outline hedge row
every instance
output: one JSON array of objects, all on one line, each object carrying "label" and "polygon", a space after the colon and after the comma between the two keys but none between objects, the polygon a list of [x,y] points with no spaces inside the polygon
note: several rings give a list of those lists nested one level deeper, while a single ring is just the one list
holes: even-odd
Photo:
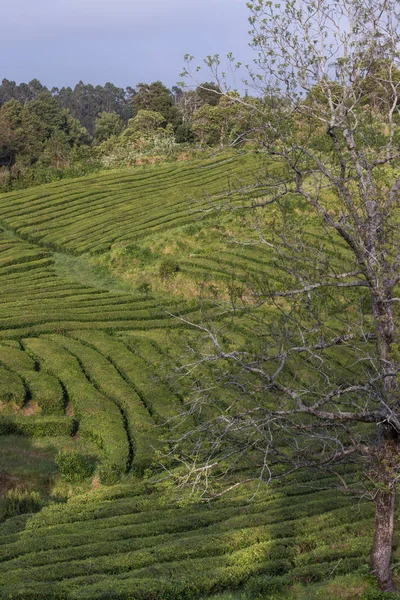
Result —
[{"label": "hedge row", "polygon": [[18,407],[22,407],[24,405],[26,396],[26,389],[20,377],[15,373],[1,366],[0,367],[0,402],[9,403],[15,403]]},{"label": "hedge row", "polygon": [[[140,493],[136,493],[137,483],[133,486],[124,486],[117,495],[96,494],[96,503],[87,502],[91,497],[82,496],[72,500],[66,505],[56,505],[48,507],[32,521],[32,528],[38,529],[55,525],[60,528],[62,524],[70,524],[75,522],[92,521],[95,513],[97,522],[111,518],[110,524],[105,526],[119,526],[118,518],[125,515],[130,519],[130,523],[143,523],[165,517],[169,521],[172,515],[178,518],[183,514],[173,503],[166,504],[165,498],[150,487],[145,487]],[[348,505],[348,499],[342,496],[337,496],[331,489],[323,492],[311,492],[306,499],[303,494],[296,497],[286,497],[279,494],[269,494],[261,500],[253,500],[250,504],[248,495],[241,500],[218,502],[212,505],[212,517],[216,522],[222,519],[234,518],[240,528],[242,522],[260,518],[261,514],[263,519],[268,519],[267,523],[271,524],[275,522],[297,519],[322,512],[326,512],[334,506],[335,510]],[[187,509],[194,511],[190,517],[195,519],[197,513],[204,514],[210,518],[210,512],[205,505],[196,505]],[[365,518],[364,512],[354,514],[354,518]],[[62,527],[63,532],[71,530]],[[98,523],[98,527],[103,527],[102,523]],[[262,515],[266,510],[269,515]],[[160,506],[164,509],[159,512]],[[141,517],[137,516],[140,511]]]},{"label": "hedge row", "polygon": [[[96,183],[90,184],[90,180],[77,182],[74,187],[62,186],[47,194],[26,192],[18,195],[13,195],[13,202],[4,202],[0,197],[0,218],[20,233],[52,247],[67,247],[80,252],[94,249],[95,245],[104,250],[117,239],[131,238],[135,235],[142,235],[148,230],[158,230],[176,226],[177,223],[190,223],[193,217],[187,207],[186,198],[188,193],[202,197],[205,185],[209,193],[222,192],[226,187],[229,176],[236,172],[250,178],[247,166],[255,164],[252,156],[229,160],[222,164],[175,166],[174,170],[152,172],[153,177],[140,178],[136,176],[126,178],[118,185],[110,184],[105,194],[104,187]],[[110,220],[110,210],[112,206],[112,215]],[[40,223],[40,232],[36,229]],[[144,204],[142,198],[147,198]]]},{"label": "hedge row", "polygon": [[[176,561],[118,575],[91,575],[78,577],[59,583],[47,582],[47,593],[60,594],[67,594],[66,598],[81,599],[121,598],[136,600],[171,600],[196,598],[200,594],[208,594],[222,589],[227,586],[231,588],[250,580],[247,589],[253,593],[264,593],[275,592],[294,581],[301,581],[306,583],[326,578],[335,566],[332,562],[315,566],[307,572],[290,571],[290,564],[282,560],[267,562],[265,558],[265,545],[261,543],[234,553],[216,558],[212,557]],[[365,557],[344,559],[337,569],[338,574],[352,572],[366,563]],[[24,580],[23,592],[26,596],[11,596],[18,598],[34,598],[33,593],[39,594],[44,588],[43,584],[34,582],[30,584]],[[21,586],[7,585],[3,593],[21,593]]]},{"label": "hedge row", "polygon": [[42,437],[71,436],[76,429],[76,423],[74,419],[69,417],[61,417],[49,416],[45,417],[23,416],[0,416],[0,435],[23,435],[31,437]]},{"label": "hedge row", "polygon": [[151,463],[154,458],[154,450],[161,447],[158,436],[160,432],[156,430],[154,422],[145,406],[133,387],[124,379],[110,361],[93,348],[76,340],[59,336],[48,336],[58,342],[66,349],[78,358],[86,373],[95,384],[98,389],[114,401],[120,408],[124,415],[133,445],[133,459],[131,467],[136,473],[141,474]]},{"label": "hedge row", "polygon": [[17,346],[12,348],[1,343],[0,348],[0,363],[10,369],[17,372],[25,370],[34,370],[35,364],[31,357]]},{"label": "hedge row", "polygon": [[[340,560],[343,556],[354,557],[364,555],[371,543],[371,535],[359,538],[354,536],[358,529],[353,525],[351,529],[343,530],[337,527],[328,531],[330,538],[328,542],[315,539],[316,547],[311,553],[304,550],[310,538],[294,536],[278,540],[274,539],[268,526],[248,527],[230,530],[226,528],[222,531],[212,525],[204,530],[195,530],[182,533],[164,534],[143,538],[125,536],[118,539],[104,539],[100,531],[100,539],[91,539],[87,535],[87,543],[83,544],[70,543],[45,550],[34,551],[41,546],[26,542],[25,552],[0,564],[0,572],[6,576],[9,572],[23,568],[44,567],[50,562],[66,563],[72,561],[81,563],[101,556],[103,561],[110,557],[137,552],[137,560],[143,560],[143,552],[151,553],[154,558],[146,559],[145,564],[149,564],[155,560],[161,562],[175,558],[180,554],[186,557],[192,554],[198,557],[232,552],[259,542],[268,543],[268,560],[290,560],[293,566],[301,567],[327,561]],[[328,545],[332,540],[332,534],[335,539],[334,547]]]},{"label": "hedge row", "polygon": [[25,346],[41,361],[44,369],[62,381],[67,391],[69,399],[73,406],[75,415],[79,422],[80,433],[87,435],[97,443],[103,452],[101,472],[103,480],[109,482],[114,480],[126,471],[130,449],[120,410],[116,405],[92,386],[83,373],[78,361],[59,344],[52,340],[33,338],[24,340]]},{"label": "hedge row", "polygon": [[[175,538],[184,539],[199,535],[211,540],[224,534],[230,535],[232,544],[237,546],[246,529],[255,540],[273,541],[278,546],[290,546],[293,539],[298,545],[303,544],[303,552],[309,552],[310,544],[315,548],[321,545],[329,545],[334,538],[337,544],[341,539],[345,543],[358,529],[354,526],[372,515],[359,515],[349,512],[348,507],[329,512],[330,521],[321,524],[312,517],[324,510],[324,505],[317,506],[309,514],[293,526],[293,520],[287,522],[280,520],[278,511],[268,519],[268,508],[264,506],[258,513],[249,514],[245,509],[237,510],[228,509],[210,510],[189,507],[185,510],[176,508],[167,510],[160,506],[157,511],[141,512],[140,503],[132,501],[131,514],[112,517],[102,516],[101,508],[93,511],[91,521],[82,521],[78,512],[75,522],[52,525],[48,523],[48,516],[62,517],[62,506],[56,510],[51,507],[34,516],[29,523],[30,534],[17,542],[1,547],[0,558],[8,561],[19,556],[26,556],[27,564],[33,559],[28,554],[49,550],[49,554],[42,554],[44,560],[65,560],[65,555],[58,556],[58,550],[82,546],[82,551],[89,547],[89,555],[95,542],[102,547],[101,553],[107,554],[109,545],[111,552],[123,540],[138,540],[138,548],[155,545],[159,546]],[[348,520],[351,513],[354,521],[349,529]],[[14,564],[7,562],[5,568]],[[92,509],[97,508],[94,502]],[[33,561],[37,560],[34,554]]]},{"label": "hedge row", "polygon": [[60,383],[55,377],[42,371],[22,371],[20,375],[29,389],[32,400],[38,404],[41,410],[44,415],[63,415],[65,407],[64,392]]},{"label": "hedge row", "polygon": [[123,342],[102,332],[77,332],[74,334],[78,339],[90,343],[104,355],[112,361],[123,375],[134,387],[152,415],[158,416],[159,422],[164,423],[169,419],[177,417],[182,407],[180,401],[162,381],[158,379],[155,373],[138,354],[135,354],[126,347]]}]

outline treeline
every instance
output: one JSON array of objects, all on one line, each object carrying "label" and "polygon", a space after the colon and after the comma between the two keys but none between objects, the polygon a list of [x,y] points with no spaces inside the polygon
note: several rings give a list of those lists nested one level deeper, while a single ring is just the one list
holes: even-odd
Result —
[{"label": "treeline", "polygon": [[100,112],[115,112],[126,122],[133,116],[130,102],[136,91],[130,87],[125,89],[117,87],[111,83],[107,83],[103,86],[98,85],[84,84],[81,80],[74,88],[68,87],[58,88],[54,87],[50,90],[35,78],[29,83],[16,84],[16,82],[3,79],[0,89],[0,106],[11,100],[16,100],[22,104],[35,100],[43,93],[51,94],[62,108],[68,109],[73,117],[79,120],[82,126],[86,128],[90,135],[94,134],[95,120]]},{"label": "treeline", "polygon": [[119,88],[108,82],[103,86],[79,83],[73,88],[68,87],[48,89],[36,79],[20,84],[4,79],[0,87],[0,190],[6,190],[51,181],[62,177],[78,175],[100,168],[128,165],[151,156],[156,160],[181,151],[186,146],[197,143],[210,145],[232,143],[247,126],[243,109],[231,98],[223,94],[213,82],[206,82],[187,92],[176,86],[169,90],[162,82],[140,83],[134,88]]},{"label": "treeline", "polygon": [[[27,84],[20,84],[4,79],[0,87],[0,191],[43,183],[70,176],[78,176],[98,169],[121,167],[187,156],[198,148],[213,146],[225,147],[251,143],[262,148],[266,141],[266,131],[271,138],[268,143],[279,143],[279,131],[265,125],[273,122],[276,110],[282,101],[272,97],[239,96],[237,92],[222,92],[214,82],[205,82],[188,91],[179,87],[167,88],[162,82],[140,83],[134,88],[119,88],[110,83],[100,87],[80,82],[74,87],[48,89],[35,79]],[[382,108],[392,101],[392,92],[386,84],[387,62],[378,58],[365,76],[359,91],[369,119],[378,119]],[[322,111],[327,100],[323,87],[316,86],[300,103],[304,110],[294,107],[287,111],[286,126],[291,129],[294,139],[305,135],[317,151],[330,153],[331,149],[317,122],[310,132],[301,114],[307,114],[307,102],[319,101]],[[379,91],[371,82],[372,73],[383,82]],[[395,79],[400,81],[400,72],[395,72]]]}]

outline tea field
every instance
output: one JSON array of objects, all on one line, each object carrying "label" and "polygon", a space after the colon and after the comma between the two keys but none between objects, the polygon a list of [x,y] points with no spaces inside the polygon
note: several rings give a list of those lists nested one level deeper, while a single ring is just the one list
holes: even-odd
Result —
[{"label": "tea field", "polygon": [[[230,298],[246,294],[248,274],[267,273],[272,280],[276,275],[266,253],[255,244],[237,245],[242,203],[263,192],[253,186],[254,174],[263,168],[257,157],[247,154],[115,171],[0,195],[0,598],[17,600],[122,598],[136,600],[165,600],[199,598],[272,598],[376,598],[373,583],[367,576],[373,508],[368,502],[340,495],[330,474],[306,473],[267,487],[246,484],[210,503],[188,498],[159,465],[173,438],[191,426],[190,419],[179,419],[189,382],[168,376],[184,359],[184,347],[214,297]],[[246,322],[231,335],[246,337]]]}]

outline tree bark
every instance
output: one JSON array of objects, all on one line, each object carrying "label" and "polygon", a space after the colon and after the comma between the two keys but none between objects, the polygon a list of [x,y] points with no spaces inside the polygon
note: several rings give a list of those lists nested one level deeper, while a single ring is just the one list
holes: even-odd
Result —
[{"label": "tree bark", "polygon": [[396,592],[398,591],[393,582],[391,565],[394,522],[395,494],[392,490],[378,490],[375,500],[375,528],[374,539],[371,557],[371,562],[372,572],[377,579],[379,588],[383,591],[388,592]]}]

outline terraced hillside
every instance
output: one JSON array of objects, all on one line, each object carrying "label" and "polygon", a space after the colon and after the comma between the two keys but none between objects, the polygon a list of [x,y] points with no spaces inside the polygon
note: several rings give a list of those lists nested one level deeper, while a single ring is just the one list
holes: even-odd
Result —
[{"label": "terraced hillside", "polygon": [[[108,598],[157,599],[191,598],[244,584],[247,597],[287,597],[286,586],[311,583],[360,570],[355,580],[362,593],[370,585],[364,577],[370,538],[371,507],[331,492],[335,482],[325,476],[310,483],[309,476],[254,494],[254,488],[240,488],[211,504],[182,502],[181,493],[159,467],[159,456],[168,450],[170,438],[191,425],[178,419],[186,383],[167,379],[163,365],[177,366],[181,359],[183,339],[190,328],[186,321],[195,323],[215,290],[225,295],[245,293],[247,272],[270,269],[266,255],[252,245],[238,250],[235,240],[238,223],[235,211],[209,213],[210,199],[239,208],[244,196],[229,193],[239,182],[246,197],[260,193],[251,187],[252,172],[261,166],[249,155],[116,172],[0,195],[0,458],[0,532],[0,598],[40,599],[45,598]],[[83,465],[86,469],[79,481],[64,465]],[[246,335],[245,327],[234,335]]]},{"label": "terraced hillside", "polygon": [[218,501],[213,507],[197,505],[181,508],[165,494],[153,488],[151,484],[128,483],[77,497],[67,504],[50,507],[35,515],[16,518],[2,526],[0,577],[3,598],[160,598],[165,599],[188,598],[247,582],[247,593],[265,598],[283,589],[290,582],[315,582],[330,576],[355,570],[365,564],[370,537],[365,524],[371,517],[371,506],[351,505],[347,499],[333,497],[331,490],[313,491],[303,482],[273,490],[249,503],[249,488],[232,498]]},{"label": "terraced hillside", "polygon": [[166,230],[190,223],[209,205],[210,198],[225,195],[237,180],[244,189],[252,183],[252,172],[257,166],[254,158],[245,156],[237,158],[228,158],[165,166],[140,171],[134,170],[96,176],[79,180],[71,180],[39,187],[21,193],[16,192],[0,196],[0,221],[25,238],[49,248],[79,254],[86,252],[95,253],[106,252],[116,241],[130,241],[142,238],[152,233]]}]

